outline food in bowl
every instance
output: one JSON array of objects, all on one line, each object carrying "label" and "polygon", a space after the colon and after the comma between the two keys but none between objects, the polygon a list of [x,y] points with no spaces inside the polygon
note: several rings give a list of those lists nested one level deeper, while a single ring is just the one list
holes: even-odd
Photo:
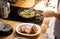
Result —
[{"label": "food in bowl", "polygon": [[37,33],[38,30],[36,26],[34,24],[33,26],[29,25],[22,25],[18,27],[18,31],[22,33],[30,34],[34,34]]},{"label": "food in bowl", "polygon": [[31,18],[35,16],[35,11],[23,10],[25,11],[19,12],[19,16],[21,16],[25,18]]},{"label": "food in bowl", "polygon": [[23,23],[19,24],[16,28],[16,32],[21,35],[28,36],[34,36],[39,35],[41,31],[41,27],[39,25],[31,23]]}]

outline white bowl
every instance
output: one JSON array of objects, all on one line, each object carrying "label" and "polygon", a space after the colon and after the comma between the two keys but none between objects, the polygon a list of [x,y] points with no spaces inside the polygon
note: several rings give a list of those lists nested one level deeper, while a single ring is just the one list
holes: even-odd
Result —
[{"label": "white bowl", "polygon": [[[16,32],[19,34],[27,36],[35,36],[39,34],[40,34],[41,30],[40,26],[32,23],[23,23],[19,24],[16,28]],[[31,25],[36,25],[36,26],[38,30],[36,34],[28,34],[22,33],[18,31],[18,27],[21,25],[28,25],[26,24]]]}]

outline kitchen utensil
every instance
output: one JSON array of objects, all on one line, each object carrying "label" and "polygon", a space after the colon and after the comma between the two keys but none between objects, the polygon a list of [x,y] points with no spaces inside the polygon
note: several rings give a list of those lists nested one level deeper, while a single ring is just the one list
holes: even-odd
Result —
[{"label": "kitchen utensil", "polygon": [[5,36],[9,35],[13,32],[13,28],[8,24],[3,24],[1,21],[0,24],[0,36]]},{"label": "kitchen utensil", "polygon": [[0,15],[4,17],[2,18],[7,18],[9,13],[10,13],[10,5],[7,1],[3,0],[0,0]]}]

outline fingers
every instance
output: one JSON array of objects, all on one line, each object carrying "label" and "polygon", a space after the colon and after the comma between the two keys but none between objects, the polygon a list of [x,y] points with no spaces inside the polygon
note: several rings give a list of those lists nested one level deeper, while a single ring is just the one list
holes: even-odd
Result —
[{"label": "fingers", "polygon": [[45,17],[48,17],[49,13],[49,11],[45,11],[41,14]]},{"label": "fingers", "polygon": [[45,17],[53,17],[55,13],[54,11],[45,11],[41,14]]}]

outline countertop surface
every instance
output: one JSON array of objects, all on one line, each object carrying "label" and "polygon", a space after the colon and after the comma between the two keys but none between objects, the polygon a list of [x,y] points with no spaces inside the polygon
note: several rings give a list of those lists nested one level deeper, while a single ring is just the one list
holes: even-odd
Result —
[{"label": "countertop surface", "polygon": [[28,39],[43,39],[45,35],[46,30],[47,30],[50,19],[51,18],[46,18],[45,16],[42,24],[40,27],[41,27],[41,33],[37,36],[27,37],[29,36],[24,36],[17,34],[15,30],[17,25],[22,23],[24,22],[20,22],[8,20],[3,20],[2,19],[3,23],[10,24],[13,28],[13,33],[12,34],[8,36],[6,36],[2,37],[4,36],[0,37],[0,39],[14,39],[14,37],[24,37]]},{"label": "countertop surface", "polygon": [[[8,36],[6,36],[2,37],[4,36],[0,37],[0,39],[13,39],[15,37],[24,37],[28,39],[43,39],[45,35],[46,30],[48,26],[48,21],[49,23],[50,18],[44,18],[44,20],[41,26],[41,33],[37,36],[27,37],[29,36],[24,36],[17,34],[15,30],[17,25],[22,23],[24,22],[19,22],[8,20],[3,20],[2,19],[3,23],[10,24],[13,28],[13,33],[12,34]],[[47,21],[46,22],[46,20],[47,20]]]}]

